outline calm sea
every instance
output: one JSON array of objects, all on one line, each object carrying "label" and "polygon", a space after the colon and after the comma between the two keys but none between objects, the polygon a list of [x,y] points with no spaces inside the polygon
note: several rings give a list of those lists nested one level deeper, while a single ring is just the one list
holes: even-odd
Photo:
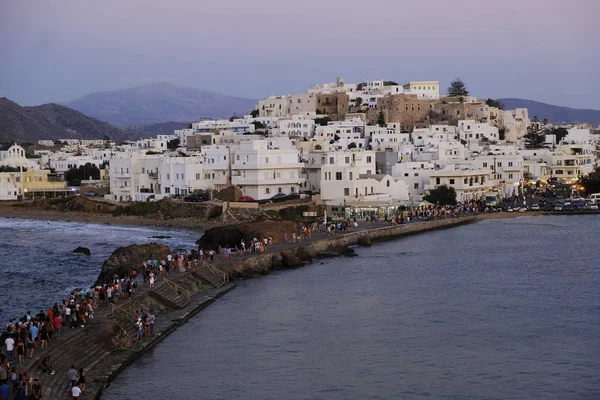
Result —
[{"label": "calm sea", "polygon": [[101,398],[105,400],[142,399],[340,399],[600,399],[600,264],[599,260],[600,216],[546,216],[487,221],[356,249],[360,257],[332,259],[246,282],[188,322],[121,374]]},{"label": "calm sea", "polygon": [[[99,273],[103,262],[118,247],[136,243],[160,242],[175,248],[193,248],[201,233],[189,231],[157,228],[112,226],[111,225],[15,219],[1,218],[0,223],[0,322],[6,324],[9,318],[21,317],[30,309],[34,315],[41,309],[46,309],[76,288],[86,288],[93,284]],[[91,257],[71,252],[80,245],[91,250]],[[160,240],[149,238],[157,235],[170,236],[173,238]]]}]

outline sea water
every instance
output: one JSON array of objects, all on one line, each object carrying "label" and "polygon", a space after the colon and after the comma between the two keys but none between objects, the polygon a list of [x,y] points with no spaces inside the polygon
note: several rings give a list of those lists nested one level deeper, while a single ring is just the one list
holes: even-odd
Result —
[{"label": "sea water", "polygon": [[274,273],[268,276],[239,283],[237,288],[203,311],[126,369],[103,394],[102,400],[147,399],[336,399],[600,399],[600,255],[597,247],[600,236],[600,216],[542,216],[485,221],[436,232],[431,232],[356,249],[359,257],[319,260],[306,267]]},{"label": "sea water", "polygon": [[[63,222],[2,218],[0,222],[0,322],[6,324],[10,318],[22,317],[28,310],[35,316],[41,309],[46,310],[71,292],[74,288],[88,288],[94,283],[100,272],[102,263],[119,247],[131,244],[156,242],[165,244],[173,248],[194,248],[196,240],[201,236],[202,232],[164,228],[121,226],[85,223]],[[79,246],[90,248],[91,256],[71,252]],[[152,236],[171,236],[166,239],[153,239]]]}]

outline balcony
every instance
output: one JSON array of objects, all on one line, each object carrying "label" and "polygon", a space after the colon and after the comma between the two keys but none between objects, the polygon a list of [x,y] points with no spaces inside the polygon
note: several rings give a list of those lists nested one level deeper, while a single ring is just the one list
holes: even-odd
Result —
[{"label": "balcony", "polygon": [[156,172],[148,172],[148,177],[151,179],[158,179],[158,173]]}]

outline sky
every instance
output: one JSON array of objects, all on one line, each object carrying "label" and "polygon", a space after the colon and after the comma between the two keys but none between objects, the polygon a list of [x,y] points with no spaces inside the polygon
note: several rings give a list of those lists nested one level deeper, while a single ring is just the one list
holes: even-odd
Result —
[{"label": "sky", "polygon": [[238,96],[259,99],[270,95],[305,92],[311,84],[330,82],[342,75],[348,84],[377,79],[393,80],[402,83],[413,80],[439,80],[444,90],[453,78],[460,77],[473,95],[484,98],[518,97],[570,107],[600,109],[600,25],[596,22],[600,11],[600,0],[409,0],[84,0],[0,0],[0,95],[24,105],[36,105],[49,102],[65,102],[95,91],[122,89],[161,81]]}]

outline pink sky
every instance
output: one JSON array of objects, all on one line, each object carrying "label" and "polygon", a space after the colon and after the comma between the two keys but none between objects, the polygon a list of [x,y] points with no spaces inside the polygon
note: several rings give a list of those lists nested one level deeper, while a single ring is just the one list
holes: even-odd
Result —
[{"label": "pink sky", "polygon": [[474,95],[489,97],[519,97],[580,108],[600,108],[600,80],[596,75],[600,67],[600,29],[597,24],[600,2],[592,0],[451,1],[307,0],[297,2],[260,0],[81,1],[9,1],[0,4],[0,95],[24,104],[69,100],[93,91],[124,88],[162,80],[239,96],[258,98],[272,94],[302,92],[312,83],[333,81],[336,76],[344,76],[349,83],[383,78],[402,82],[410,80],[440,80],[444,88],[456,75],[465,80]]}]

